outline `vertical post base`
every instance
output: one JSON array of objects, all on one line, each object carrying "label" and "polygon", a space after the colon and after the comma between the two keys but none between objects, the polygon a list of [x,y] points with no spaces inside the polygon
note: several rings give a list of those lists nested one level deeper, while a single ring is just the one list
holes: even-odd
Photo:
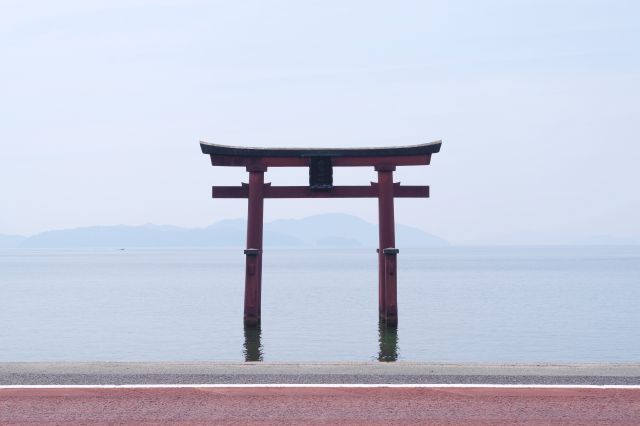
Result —
[{"label": "vertical post base", "polygon": [[244,325],[247,327],[255,327],[260,326],[260,317],[258,316],[252,316],[245,314],[243,320]]},{"label": "vertical post base", "polygon": [[395,248],[383,248],[384,264],[384,273],[383,277],[384,284],[383,289],[384,287],[384,311],[380,319],[385,322],[387,326],[397,326],[398,322],[397,291],[397,255],[400,251]]},{"label": "vertical post base", "polygon": [[250,248],[243,251],[246,256],[245,298],[244,309],[244,322],[245,326],[256,326],[260,324],[261,309],[260,302],[260,287],[259,278],[261,254],[259,249]]}]

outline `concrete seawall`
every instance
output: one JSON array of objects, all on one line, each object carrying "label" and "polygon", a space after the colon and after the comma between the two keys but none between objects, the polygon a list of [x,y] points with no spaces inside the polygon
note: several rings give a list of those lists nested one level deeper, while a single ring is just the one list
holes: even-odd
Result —
[{"label": "concrete seawall", "polygon": [[281,363],[153,362],[21,363],[0,363],[0,385],[7,386],[34,385],[111,385],[144,384],[445,384],[578,385],[640,385],[640,363],[628,364],[483,364],[479,363],[449,364],[405,362],[381,363],[338,362],[334,363]]}]

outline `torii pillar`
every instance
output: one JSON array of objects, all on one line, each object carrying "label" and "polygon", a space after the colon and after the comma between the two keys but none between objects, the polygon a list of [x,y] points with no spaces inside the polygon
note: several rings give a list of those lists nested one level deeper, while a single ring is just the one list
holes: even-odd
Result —
[{"label": "torii pillar", "polygon": [[248,325],[255,325],[259,324],[261,316],[261,286],[262,264],[263,234],[264,180],[264,174],[267,167],[246,167],[249,174],[248,213],[246,248],[244,252],[246,256],[245,289],[244,314],[244,322]]},{"label": "torii pillar", "polygon": [[397,324],[398,319],[397,300],[396,257],[399,251],[396,247],[395,240],[394,205],[393,171],[395,171],[395,166],[375,166],[378,176],[379,245],[378,252],[379,274],[379,317],[390,325]]},{"label": "torii pillar", "polygon": [[[277,148],[271,149],[234,147],[201,142],[202,153],[210,155],[213,166],[244,166],[249,174],[249,183],[236,187],[212,186],[213,198],[248,198],[247,246],[244,251],[246,259],[244,311],[244,323],[248,326],[259,325],[261,317],[261,290],[263,235],[263,211],[265,198],[377,198],[379,217],[379,245],[378,249],[379,271],[378,287],[379,299],[379,317],[386,325],[395,326],[398,321],[397,290],[397,256],[399,252],[395,244],[394,201],[395,197],[429,197],[429,186],[404,186],[393,182],[393,173],[397,166],[430,165],[431,154],[440,152],[441,141],[411,146],[380,148],[298,149]],[[378,175],[378,182],[365,186],[333,186],[333,167],[356,167],[373,166]],[[264,175],[270,167],[309,167],[309,186],[273,186],[264,183]]]}]

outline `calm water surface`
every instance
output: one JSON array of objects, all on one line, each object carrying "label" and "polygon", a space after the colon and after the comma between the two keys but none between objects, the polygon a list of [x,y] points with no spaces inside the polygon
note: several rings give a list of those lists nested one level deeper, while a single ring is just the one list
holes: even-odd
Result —
[{"label": "calm water surface", "polygon": [[377,271],[375,250],[267,250],[264,256],[263,291],[263,319],[261,328],[245,330],[242,324],[244,257],[241,250],[0,250],[0,361],[74,361],[249,360],[282,361],[380,360],[510,362],[640,362],[640,247],[599,247],[461,248],[453,247],[424,250],[402,250],[399,256],[399,303],[400,323],[397,329],[380,328],[377,319]]}]

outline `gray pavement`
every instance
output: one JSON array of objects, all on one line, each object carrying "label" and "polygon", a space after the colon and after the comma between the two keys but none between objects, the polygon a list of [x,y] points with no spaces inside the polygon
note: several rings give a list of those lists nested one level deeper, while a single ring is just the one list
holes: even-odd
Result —
[{"label": "gray pavement", "polygon": [[405,362],[383,363],[266,363],[176,362],[133,363],[129,362],[89,362],[85,363],[0,363],[0,385],[92,385],[111,384],[115,385],[134,384],[262,384],[269,383],[302,384],[343,383],[356,384],[418,384],[422,383],[439,384],[543,384],[640,385],[640,364],[442,364]]}]

